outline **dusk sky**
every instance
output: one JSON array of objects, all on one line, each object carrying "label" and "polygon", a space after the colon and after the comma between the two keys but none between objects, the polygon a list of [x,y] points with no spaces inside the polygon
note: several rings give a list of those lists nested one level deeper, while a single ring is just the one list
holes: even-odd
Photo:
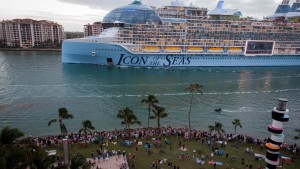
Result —
[{"label": "dusk sky", "polygon": [[[134,0],[45,0],[0,0],[0,20],[7,20],[19,18],[21,19],[28,18],[39,20],[52,20],[64,26],[65,31],[83,31],[83,25],[98,21],[102,21],[103,17],[110,11],[115,8],[126,5],[132,2]],[[225,0],[224,8],[238,9],[242,12],[243,16],[249,16],[261,19],[264,16],[272,15],[282,0]],[[211,10],[216,6],[218,0],[178,0],[188,6],[192,3],[193,6],[201,7],[205,7]],[[156,7],[160,7],[171,4],[171,0],[142,0],[142,3]],[[290,4],[295,1],[297,0],[291,0]]]}]

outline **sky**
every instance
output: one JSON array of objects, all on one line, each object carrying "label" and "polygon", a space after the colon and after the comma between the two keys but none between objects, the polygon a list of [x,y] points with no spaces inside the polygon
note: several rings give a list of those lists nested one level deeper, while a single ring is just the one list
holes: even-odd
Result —
[{"label": "sky", "polygon": [[[105,15],[113,9],[126,5],[132,2],[134,0],[0,0],[0,20],[9,20],[18,18],[20,19],[29,18],[37,20],[51,20],[63,25],[65,31],[83,31],[83,25],[94,22],[101,21]],[[268,16],[273,14],[278,6],[283,0],[225,0],[223,8],[239,9],[242,13],[244,17],[248,16],[260,19],[264,16]],[[217,4],[218,0],[177,0],[188,6],[191,4],[197,7],[204,7],[209,9],[207,10],[212,10]],[[171,4],[171,0],[142,0],[142,3],[153,6],[158,7],[166,6]],[[291,0],[290,4],[295,1],[297,0]]]}]

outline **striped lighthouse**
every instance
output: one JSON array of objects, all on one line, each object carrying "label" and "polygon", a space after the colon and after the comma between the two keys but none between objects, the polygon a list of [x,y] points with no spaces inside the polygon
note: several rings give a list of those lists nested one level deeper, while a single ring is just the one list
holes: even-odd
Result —
[{"label": "striped lighthouse", "polygon": [[289,111],[290,110],[286,109],[287,104],[288,100],[287,99],[279,98],[278,101],[277,107],[274,107],[274,108],[272,112],[272,119],[273,119],[272,123],[268,127],[268,131],[272,133],[266,144],[267,151],[265,160],[267,164],[266,163],[266,168],[269,169],[276,169],[276,167],[279,163],[280,159],[279,158],[279,154],[280,146],[283,142],[284,138],[283,131],[283,122],[287,122],[289,120],[289,116],[287,115]]}]

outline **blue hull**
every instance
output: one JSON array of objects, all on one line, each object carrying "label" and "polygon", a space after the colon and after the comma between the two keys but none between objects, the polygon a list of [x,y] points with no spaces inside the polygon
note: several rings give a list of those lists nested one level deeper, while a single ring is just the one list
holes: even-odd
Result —
[{"label": "blue hull", "polygon": [[300,55],[284,55],[262,56],[249,56],[239,55],[217,54],[207,54],[199,53],[201,54],[181,53],[168,54],[164,53],[145,53],[139,54],[130,52],[121,46],[113,44],[85,42],[68,41],[64,41],[62,48],[62,63],[77,63],[90,64],[109,65],[124,66],[147,67],[203,67],[207,66],[211,67],[216,66],[236,67],[241,66],[300,66]]}]

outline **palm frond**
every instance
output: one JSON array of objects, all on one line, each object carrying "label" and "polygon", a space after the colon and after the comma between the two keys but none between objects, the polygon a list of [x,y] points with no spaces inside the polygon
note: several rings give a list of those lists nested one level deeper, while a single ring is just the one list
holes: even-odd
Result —
[{"label": "palm frond", "polygon": [[147,103],[147,100],[146,99],[142,99],[141,102],[142,103]]},{"label": "palm frond", "polygon": [[14,143],[13,142],[19,138],[23,137],[25,135],[22,132],[15,128],[6,127],[2,129],[0,135],[0,146],[1,144],[5,144],[9,145]]},{"label": "palm frond", "polygon": [[138,123],[136,124],[141,125],[141,122],[139,121],[135,121],[135,123]]},{"label": "palm frond", "polygon": [[211,125],[208,126],[208,127],[210,131],[211,132],[215,130],[215,127]]},{"label": "palm frond", "polygon": [[73,117],[73,115],[68,113],[68,110],[65,108],[59,108],[58,112],[59,110],[59,117],[61,117],[63,119],[72,119]]},{"label": "palm frond", "polygon": [[57,122],[57,119],[53,119],[48,122],[48,126],[50,126],[52,123]]},{"label": "palm frond", "polygon": [[148,118],[152,119],[156,119],[156,116],[151,116]]}]

